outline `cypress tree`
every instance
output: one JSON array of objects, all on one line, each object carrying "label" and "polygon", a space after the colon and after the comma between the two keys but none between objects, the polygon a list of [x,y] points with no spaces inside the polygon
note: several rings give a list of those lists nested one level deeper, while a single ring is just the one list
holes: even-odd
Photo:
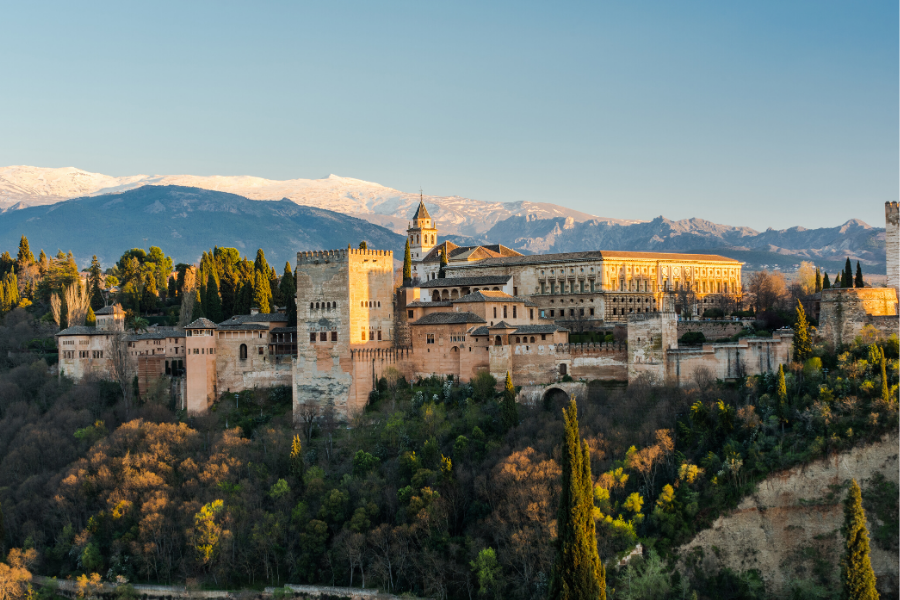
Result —
[{"label": "cypress tree", "polygon": [[779,367],[776,384],[776,396],[778,403],[778,408],[779,416],[784,420],[786,420],[787,406],[787,394],[786,383],[784,374],[783,365],[779,365]]},{"label": "cypress tree", "polygon": [[805,311],[799,299],[797,300],[797,319],[794,326],[793,349],[793,357],[795,362],[804,362],[811,354],[812,350],[808,324]]},{"label": "cypress tree", "polygon": [[211,272],[208,276],[206,290],[206,306],[203,308],[207,318],[216,323],[224,322],[224,317],[221,300],[219,296],[218,287],[214,276]]},{"label": "cypress tree", "polygon": [[577,408],[573,398],[563,412],[565,427],[565,437],[562,460],[562,486],[558,519],[558,532],[556,555],[551,574],[548,597],[552,600],[606,599],[605,570],[598,556],[595,524],[593,516],[593,493],[591,483],[590,456],[587,444],[579,438]]},{"label": "cypress tree", "polygon": [[297,313],[296,298],[297,288],[295,279],[289,262],[286,262],[284,272],[281,279],[280,288],[282,297],[285,303],[285,313],[288,319],[287,327],[295,327],[297,323]]},{"label": "cypress tree", "polygon": [[261,271],[256,271],[255,282],[253,287],[252,306],[258,307],[260,313],[270,313],[269,297],[270,293],[268,279]]},{"label": "cypress tree", "polygon": [[7,275],[7,293],[6,293],[8,301],[10,305],[10,310],[18,306],[20,299],[18,289],[18,280],[16,275],[12,272]]},{"label": "cypress tree", "polygon": [[17,262],[22,266],[28,265],[35,262],[34,256],[30,249],[27,237],[23,235],[21,238],[18,250],[17,258]]},{"label": "cypress tree", "polygon": [[283,306],[283,300],[281,295],[277,273],[274,268],[270,268],[269,276],[268,278],[270,289],[270,303],[274,313],[276,306]]},{"label": "cypress tree", "polygon": [[822,289],[830,289],[831,287],[831,283],[828,276],[827,272],[825,272],[822,284]]},{"label": "cypress tree", "polygon": [[822,288],[822,280],[820,271],[818,266],[815,271],[815,293],[821,292]]},{"label": "cypress tree", "polygon": [[865,287],[862,273],[860,263],[861,262],[857,261],[855,278],[854,285],[857,288],[861,288]]},{"label": "cypress tree", "polygon": [[98,310],[103,307],[105,303],[102,295],[101,286],[102,270],[99,261],[94,254],[91,263],[89,280],[90,290],[90,304],[91,308]]},{"label": "cypress tree", "polygon": [[889,384],[886,371],[886,363],[884,355],[882,351],[880,356],[881,386],[881,398],[886,403],[890,403],[892,399],[891,397]]},{"label": "cypress tree", "polygon": [[508,429],[518,424],[518,414],[515,388],[511,379],[510,371],[507,371],[502,403],[502,418],[505,428]]},{"label": "cypress tree", "polygon": [[446,245],[445,243],[444,248],[441,252],[440,257],[440,268],[438,278],[445,278],[445,268],[449,263],[447,255],[448,254]]},{"label": "cypress tree", "polygon": [[236,314],[235,306],[238,302],[239,289],[240,285],[238,276],[231,261],[224,262],[221,280],[220,294],[222,301],[222,308],[223,318],[227,319]]},{"label": "cypress tree", "polygon": [[880,597],[876,590],[876,579],[871,565],[869,539],[866,523],[865,511],[862,506],[861,491],[855,479],[853,479],[848,494],[845,507],[845,553],[841,563],[842,600],[876,600]]},{"label": "cypress tree", "polygon": [[853,288],[853,276],[851,263],[849,257],[847,257],[841,281],[841,288]]},{"label": "cypress tree", "polygon": [[194,293],[194,304],[191,316],[191,322],[201,318],[205,317],[199,289],[195,289],[193,293]]},{"label": "cypress tree", "polygon": [[85,325],[91,327],[96,327],[96,317],[92,307],[89,306],[85,321]]},{"label": "cypress tree", "polygon": [[359,244],[359,249],[362,250],[367,250],[367,242],[365,241],[361,241]]},{"label": "cypress tree", "polygon": [[405,247],[403,269],[403,285],[408,287],[411,283],[411,258],[410,243],[409,238],[407,238]]}]

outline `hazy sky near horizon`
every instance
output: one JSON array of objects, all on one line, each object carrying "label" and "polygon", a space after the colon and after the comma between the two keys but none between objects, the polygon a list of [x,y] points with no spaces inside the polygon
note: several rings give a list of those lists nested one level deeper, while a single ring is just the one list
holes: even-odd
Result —
[{"label": "hazy sky near horizon", "polygon": [[451,2],[196,2],[17,2],[4,5],[0,41],[0,165],[70,166],[111,175],[153,174],[252,175],[273,179],[320,178],[331,173],[373,181],[402,190],[506,202],[523,200],[552,202],[604,217],[637,219],[698,217],[725,224],[767,228],[835,226],[853,217],[883,227],[885,201],[898,199],[900,173],[898,145],[898,2]]}]

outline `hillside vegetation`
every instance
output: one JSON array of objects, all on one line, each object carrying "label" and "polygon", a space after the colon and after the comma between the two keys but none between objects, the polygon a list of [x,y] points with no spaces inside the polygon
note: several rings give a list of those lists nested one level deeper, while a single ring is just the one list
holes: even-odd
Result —
[{"label": "hillside vegetation", "polygon": [[[0,325],[0,347],[6,347],[0,367],[0,497],[4,549],[34,550],[30,570],[46,575],[140,582],[193,582],[211,587],[253,587],[308,582],[371,587],[439,598],[468,598],[480,594],[506,598],[543,598],[554,554],[565,397],[549,396],[542,405],[511,407],[485,376],[465,386],[439,378],[407,382],[388,372],[364,412],[347,425],[303,406],[297,430],[292,425],[289,389],[282,388],[224,395],[207,418],[189,418],[172,410],[164,396],[149,394],[127,411],[111,385],[100,381],[77,384],[51,375],[45,362],[28,351],[29,340],[49,335],[26,311],[15,310]],[[872,440],[897,428],[897,337],[887,340],[861,340],[838,353],[815,347],[813,357],[778,376],[753,377],[732,385],[708,380],[692,390],[634,384],[621,391],[594,385],[578,408],[580,432],[590,450],[598,549],[607,567],[607,585],[613,598],[764,598],[766,593],[758,573],[692,570],[683,576],[672,570],[672,551],[733,506],[767,474]],[[886,518],[873,536],[876,544],[897,540],[897,521]],[[616,558],[632,550],[639,540],[648,550],[624,569],[613,568]]]}]

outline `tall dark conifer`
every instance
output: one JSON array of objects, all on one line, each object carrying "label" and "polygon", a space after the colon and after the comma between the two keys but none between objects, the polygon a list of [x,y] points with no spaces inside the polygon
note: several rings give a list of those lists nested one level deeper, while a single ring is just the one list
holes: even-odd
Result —
[{"label": "tall dark conifer", "polygon": [[93,255],[89,272],[89,281],[90,305],[92,309],[97,310],[105,306],[105,302],[102,293],[101,287],[102,271],[100,263],[96,256],[97,255]]},{"label": "tall dark conifer", "polygon": [[854,283],[855,288],[861,288],[865,287],[863,276],[859,260],[857,262],[856,269],[856,273]]},{"label": "tall dark conifer", "polygon": [[206,290],[206,304],[204,308],[205,316],[216,324],[224,321],[222,306],[215,277],[211,272],[208,276]]},{"label": "tall dark conifer", "polygon": [[822,279],[820,271],[817,266],[815,273],[815,293],[821,292],[822,288]]},{"label": "tall dark conifer", "polygon": [[830,289],[831,287],[831,283],[828,275],[826,271],[824,274],[822,285],[822,289]]},{"label": "tall dark conifer", "polygon": [[34,256],[30,249],[27,237],[23,235],[21,238],[18,250],[17,261],[20,266],[26,266],[35,262]]},{"label": "tall dark conifer", "polygon": [[851,263],[849,257],[847,257],[841,281],[841,288],[853,288],[853,273]]},{"label": "tall dark conifer", "polygon": [[876,590],[876,579],[871,564],[869,538],[867,529],[865,512],[862,505],[861,491],[855,479],[853,478],[846,501],[845,510],[845,551],[841,564],[842,600],[877,600],[880,596]]},{"label": "tall dark conifer", "polygon": [[577,408],[574,397],[563,411],[565,427],[562,461],[562,486],[558,519],[557,551],[551,574],[549,596],[550,600],[593,600],[606,598],[605,570],[599,558],[593,514],[593,494],[591,482],[590,456],[587,443],[579,438]]},{"label": "tall dark conifer", "polygon": [[809,328],[804,308],[798,298],[796,311],[797,317],[794,327],[793,348],[794,362],[803,362],[811,355],[812,351],[811,342],[809,334]]},{"label": "tall dark conifer", "polygon": [[410,241],[407,237],[404,254],[403,273],[403,285],[408,287],[411,283],[411,258]]}]

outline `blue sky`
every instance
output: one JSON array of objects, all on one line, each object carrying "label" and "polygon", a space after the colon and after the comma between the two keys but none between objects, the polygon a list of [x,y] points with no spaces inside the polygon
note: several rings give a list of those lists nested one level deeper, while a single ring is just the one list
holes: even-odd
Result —
[{"label": "blue sky", "polygon": [[0,47],[0,165],[72,166],[113,175],[144,174],[253,175],[276,179],[324,177],[331,173],[374,181],[403,190],[499,201],[550,201],[602,216],[633,219],[702,217],[720,223],[766,228],[835,226],[853,217],[883,227],[883,202],[898,199],[898,2],[538,2],[337,2],[6,3]]}]

